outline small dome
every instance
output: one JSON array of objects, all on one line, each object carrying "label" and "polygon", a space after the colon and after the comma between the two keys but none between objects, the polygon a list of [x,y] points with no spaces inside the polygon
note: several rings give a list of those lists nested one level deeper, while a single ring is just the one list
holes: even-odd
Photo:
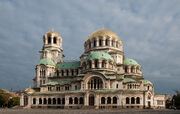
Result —
[{"label": "small dome", "polygon": [[134,60],[129,58],[125,58],[124,61],[124,65],[135,65],[140,66],[137,61]]},{"label": "small dome", "polygon": [[120,39],[118,35],[115,33],[109,30],[99,30],[91,34],[88,38],[89,39],[93,39],[95,37],[108,37],[106,36],[110,37]]},{"label": "small dome", "polygon": [[128,78],[124,78],[123,80],[123,84],[124,83],[136,82],[134,79]]},{"label": "small dome", "polygon": [[53,29],[45,34],[49,35],[53,35],[52,34],[59,36],[61,39],[61,37],[58,33],[53,30],[55,29]]},{"label": "small dome", "polygon": [[94,52],[87,56],[87,59],[86,57],[85,61],[98,59],[104,58],[102,59],[109,60],[114,61],[114,60],[111,55],[107,54],[109,53],[101,52]]},{"label": "small dome", "polygon": [[53,60],[47,59],[41,59],[38,64],[38,65],[42,64],[46,65],[50,65],[55,66],[55,62],[54,64]]},{"label": "small dome", "polygon": [[144,80],[144,85],[149,85],[147,84],[152,85],[154,84],[148,80]]},{"label": "small dome", "polygon": [[35,91],[35,90],[31,88],[29,88],[25,89],[25,92],[28,93],[34,93]]}]

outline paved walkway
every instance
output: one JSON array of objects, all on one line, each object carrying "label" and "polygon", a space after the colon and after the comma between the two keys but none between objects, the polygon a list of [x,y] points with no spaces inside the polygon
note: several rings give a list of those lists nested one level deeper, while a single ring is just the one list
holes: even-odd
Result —
[{"label": "paved walkway", "polygon": [[88,110],[69,110],[53,109],[0,109],[0,114],[180,114],[180,110],[123,110],[125,109],[121,110],[92,110],[94,109]]}]

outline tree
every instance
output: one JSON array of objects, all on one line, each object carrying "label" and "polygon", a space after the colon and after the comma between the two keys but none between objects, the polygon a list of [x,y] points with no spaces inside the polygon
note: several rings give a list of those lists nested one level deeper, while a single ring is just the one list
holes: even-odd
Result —
[{"label": "tree", "polygon": [[176,95],[174,95],[172,101],[173,105],[175,105],[177,109],[180,109],[180,92],[176,90],[175,93],[176,91]]}]

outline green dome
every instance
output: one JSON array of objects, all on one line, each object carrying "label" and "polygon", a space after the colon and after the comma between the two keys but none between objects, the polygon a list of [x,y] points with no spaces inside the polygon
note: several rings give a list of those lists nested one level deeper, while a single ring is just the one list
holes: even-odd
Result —
[{"label": "green dome", "polygon": [[58,69],[76,69],[80,66],[80,62],[79,61],[75,61],[73,62],[65,62],[61,63],[58,65]]},{"label": "green dome", "polygon": [[144,80],[144,85],[148,85],[147,84],[153,85],[152,82],[151,82],[148,80]]},{"label": "green dome", "polygon": [[41,59],[38,64],[38,65],[42,64],[46,65],[50,65],[55,66],[55,64],[52,60],[48,59]]},{"label": "green dome", "polygon": [[137,63],[138,62],[134,60],[129,58],[125,58],[124,61],[124,65],[134,65],[141,66]]},{"label": "green dome", "polygon": [[133,79],[129,78],[124,78],[123,81],[124,83],[135,82],[137,82]]},{"label": "green dome", "polygon": [[89,54],[85,60],[86,61],[90,60],[101,59],[110,60],[114,62],[114,60],[111,55],[107,54],[109,53],[101,52],[94,52],[90,54],[90,56]]}]

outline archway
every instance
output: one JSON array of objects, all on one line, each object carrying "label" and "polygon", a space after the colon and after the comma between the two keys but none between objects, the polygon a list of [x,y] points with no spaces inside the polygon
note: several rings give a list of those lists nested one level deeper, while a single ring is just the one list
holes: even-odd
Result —
[{"label": "archway", "polygon": [[94,102],[95,98],[94,100],[94,95],[89,95],[89,106],[94,106]]}]

